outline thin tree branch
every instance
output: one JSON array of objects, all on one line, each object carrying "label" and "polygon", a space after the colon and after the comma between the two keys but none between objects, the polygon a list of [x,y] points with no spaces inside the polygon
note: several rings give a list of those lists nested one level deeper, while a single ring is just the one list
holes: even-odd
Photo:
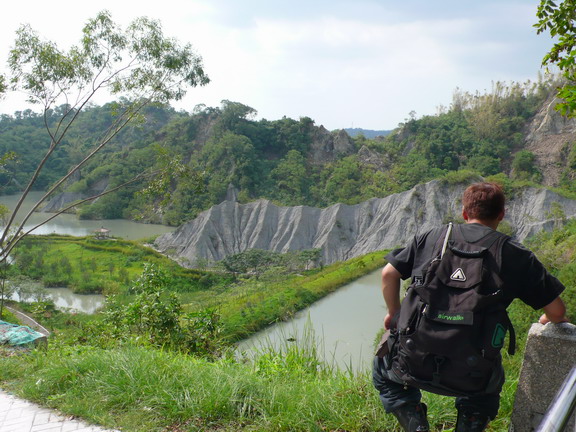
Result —
[{"label": "thin tree branch", "polygon": [[[45,126],[51,138],[51,144],[49,149],[44,157],[37,167],[33,175],[18,201],[14,210],[11,215],[4,231],[0,239],[0,245],[4,244],[9,229],[12,225],[17,214],[23,202],[37,179],[45,164],[58,145],[66,134],[68,130],[80,114],[85,106],[92,98],[97,91],[102,87],[100,83],[86,98],[78,108],[74,107],[75,111],[74,114],[58,138],[53,136],[48,126],[46,114],[48,110],[45,104],[44,116]],[[16,230],[17,234],[21,228],[31,215],[46,198],[49,194],[43,196],[35,205],[26,216],[22,222],[21,226]],[[80,164],[70,171],[58,185],[71,176],[82,164]],[[62,117],[59,122],[58,130],[63,121]],[[115,136],[120,130],[116,130],[112,136]],[[126,121],[123,126],[127,125]],[[50,192],[54,189],[53,187]],[[141,106],[139,110],[143,107]]]},{"label": "thin tree branch", "polygon": [[[110,135],[105,138],[95,149],[78,164],[49,189],[35,204],[21,222],[14,235],[17,235],[21,232],[25,224],[34,212],[47,197],[51,194],[65,181],[75,172],[80,168],[104,147],[135,117],[142,108],[148,104],[148,101],[145,101],[122,122],[121,124],[117,125]],[[8,224],[0,242],[1,245],[5,239],[6,233],[11,224]]]},{"label": "thin tree branch", "polygon": [[75,207],[84,203],[106,195],[143,179],[157,175],[161,171],[157,170],[149,173],[142,173],[128,181],[121,184],[113,188],[87,198],[77,201],[70,205],[60,210],[50,217],[25,232],[16,233],[8,243],[8,244],[0,253],[0,263],[5,261],[13,249],[22,239],[35,230],[62,214]]}]

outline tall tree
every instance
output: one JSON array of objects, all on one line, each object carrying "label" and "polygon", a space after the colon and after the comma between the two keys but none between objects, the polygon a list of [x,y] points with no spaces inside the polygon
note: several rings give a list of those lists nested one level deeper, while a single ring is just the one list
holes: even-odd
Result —
[{"label": "tall tree", "polygon": [[290,150],[286,155],[270,173],[271,177],[275,180],[274,197],[280,200],[280,202],[286,205],[298,205],[307,201],[309,183],[309,179],[307,173],[306,162],[304,156],[296,150]]},{"label": "tall tree", "polygon": [[[164,36],[160,22],[146,18],[137,18],[123,30],[112,19],[108,11],[102,11],[84,26],[80,42],[66,51],[61,49],[53,42],[44,40],[28,25],[22,26],[16,33],[16,39],[8,60],[8,77],[0,77],[0,92],[25,92],[28,102],[41,106],[45,127],[50,144],[41,161],[36,168],[14,210],[7,221],[0,239],[0,265],[5,264],[8,256],[16,244],[33,229],[25,231],[24,227],[30,216],[53,192],[108,144],[130,123],[144,120],[140,114],[143,108],[154,103],[165,104],[173,100],[179,100],[185,95],[188,88],[207,84],[209,80],[203,69],[202,60],[193,50],[190,44],[181,44],[177,40]],[[50,159],[62,145],[65,137],[82,112],[96,96],[103,93],[120,99],[114,120],[89,147],[83,159],[69,169],[67,174],[54,183],[18,224],[14,222],[24,200]],[[109,193],[152,174],[146,171],[127,182],[103,192]],[[48,122],[48,116],[59,114],[58,119]],[[60,214],[56,213],[39,224],[43,224]],[[96,198],[100,193],[83,201]]]},{"label": "tall tree", "polygon": [[534,26],[539,34],[547,31],[556,41],[551,49],[544,57],[542,61],[543,66],[553,65],[558,67],[566,82],[559,87],[557,95],[563,100],[556,108],[564,115],[576,117],[576,22],[574,18],[576,13],[576,0],[541,0],[537,12],[538,21]]}]

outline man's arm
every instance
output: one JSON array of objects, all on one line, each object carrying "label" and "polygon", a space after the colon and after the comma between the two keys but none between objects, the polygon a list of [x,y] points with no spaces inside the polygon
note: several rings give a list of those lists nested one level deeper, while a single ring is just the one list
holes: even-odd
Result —
[{"label": "man's arm", "polygon": [[545,324],[549,322],[557,323],[569,321],[566,315],[566,308],[563,302],[560,297],[558,297],[549,304],[543,308],[544,314],[540,317],[539,321],[541,324]]},{"label": "man's arm", "polygon": [[382,292],[388,311],[388,312],[384,320],[384,326],[387,330],[390,328],[392,319],[400,310],[400,285],[401,275],[395,267],[388,263],[382,270]]}]

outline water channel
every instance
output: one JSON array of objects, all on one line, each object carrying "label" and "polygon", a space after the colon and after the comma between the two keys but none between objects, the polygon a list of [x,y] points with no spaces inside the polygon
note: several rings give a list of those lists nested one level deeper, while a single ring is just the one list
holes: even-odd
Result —
[{"label": "water channel", "polygon": [[292,320],[276,324],[256,334],[238,345],[238,352],[245,351],[247,355],[264,350],[269,347],[281,349],[292,343],[314,343],[318,350],[320,358],[330,365],[354,371],[362,370],[370,366],[373,356],[375,339],[382,326],[386,310],[380,288],[381,271],[377,270],[348,284],[296,314]]},{"label": "water channel", "polygon": [[60,310],[72,312],[79,312],[92,314],[104,306],[105,296],[98,294],[77,294],[73,292],[68,288],[63,287],[57,288],[43,288],[41,284],[37,284],[36,293],[25,294],[14,292],[9,299],[16,301],[30,302],[37,301],[44,293],[53,302],[55,307]]},{"label": "water channel", "polygon": [[[34,230],[33,234],[43,235],[50,234],[65,234],[75,236],[84,236],[93,234],[95,230],[99,229],[103,227],[110,230],[110,235],[129,240],[137,240],[160,235],[175,230],[175,227],[171,227],[157,224],[147,224],[139,223],[123,219],[101,220],[79,220],[76,215],[70,214],[61,214],[44,225]],[[29,211],[35,202],[42,197],[42,192],[30,192],[27,197],[18,213],[16,220],[20,222]],[[53,215],[49,213],[34,212],[25,226],[26,231]],[[20,195],[8,195],[6,196],[0,196],[0,204],[6,205],[12,211],[15,207]]]},{"label": "water channel", "polygon": [[[81,220],[72,214],[62,214],[36,229],[31,233],[40,235],[51,234],[65,234],[75,236],[85,236],[93,234],[95,230],[104,227],[110,230],[110,235],[129,240],[135,240],[157,236],[164,233],[172,231],[176,228],[155,224],[143,224],[123,219],[105,220]],[[67,288],[50,288],[45,291],[57,308],[87,313],[93,313],[104,304],[104,296],[93,294],[76,294]],[[37,201],[42,197],[43,192],[30,192],[17,215],[16,220],[19,223]],[[51,216],[53,214],[36,212],[30,218],[24,228],[26,232]],[[15,208],[20,195],[0,196],[0,204],[6,205],[11,211]],[[20,300],[19,295],[15,294],[11,299]],[[34,297],[23,295],[24,300]]]}]

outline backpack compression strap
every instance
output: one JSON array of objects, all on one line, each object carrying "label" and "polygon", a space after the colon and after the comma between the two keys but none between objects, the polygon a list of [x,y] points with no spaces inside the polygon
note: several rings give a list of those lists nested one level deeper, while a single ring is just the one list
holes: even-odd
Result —
[{"label": "backpack compression strap", "polygon": [[509,333],[509,338],[508,351],[509,355],[513,355],[515,354],[516,346],[516,337],[514,328],[512,323],[507,312],[505,314],[507,321]]}]

